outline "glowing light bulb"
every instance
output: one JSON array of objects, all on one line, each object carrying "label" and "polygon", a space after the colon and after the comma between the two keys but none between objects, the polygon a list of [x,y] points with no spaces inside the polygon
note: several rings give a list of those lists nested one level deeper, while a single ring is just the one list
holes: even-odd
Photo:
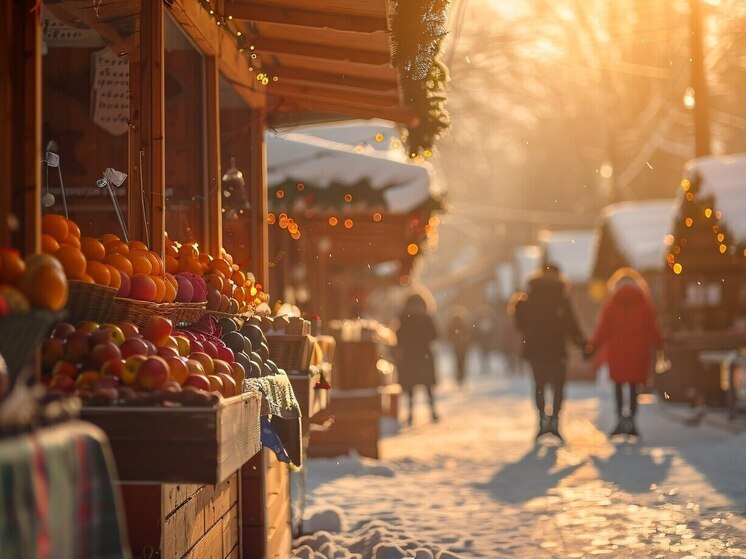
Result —
[{"label": "glowing light bulb", "polygon": [[419,248],[416,244],[412,243],[410,243],[407,248],[407,250],[408,254],[413,256],[417,254],[419,252]]},{"label": "glowing light bulb", "polygon": [[679,263],[675,263],[673,266],[673,272],[678,275],[682,273],[683,269],[683,266]]}]

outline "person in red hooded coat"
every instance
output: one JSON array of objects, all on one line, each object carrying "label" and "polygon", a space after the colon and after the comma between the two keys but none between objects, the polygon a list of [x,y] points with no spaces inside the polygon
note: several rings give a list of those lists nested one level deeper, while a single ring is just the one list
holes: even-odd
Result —
[{"label": "person in red hooded coat", "polygon": [[[637,409],[637,395],[638,385],[646,383],[649,373],[652,353],[663,346],[663,337],[657,323],[654,309],[647,284],[638,272],[630,268],[622,268],[616,272],[609,281],[611,294],[602,310],[597,328],[589,342],[588,352],[593,352],[602,345],[606,345],[606,354],[611,378],[615,384],[616,407],[619,423],[611,435],[624,434],[638,435],[634,420]],[[625,416],[623,391],[626,384],[629,392],[629,414]]]}]

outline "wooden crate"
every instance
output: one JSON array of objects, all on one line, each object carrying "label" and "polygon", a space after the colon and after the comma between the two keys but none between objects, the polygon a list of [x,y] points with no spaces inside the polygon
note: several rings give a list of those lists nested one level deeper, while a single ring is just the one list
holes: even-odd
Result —
[{"label": "wooden crate", "polygon": [[335,389],[344,390],[352,390],[377,387],[382,384],[384,379],[377,366],[378,361],[384,358],[385,346],[377,343],[376,342],[338,342],[334,353]]},{"label": "wooden crate", "polygon": [[258,454],[243,467],[241,472],[242,494],[241,499],[242,511],[241,524],[243,546],[242,555],[243,559],[286,559],[290,556],[292,535],[290,520],[290,479],[288,466],[277,460],[273,452],[267,449]]},{"label": "wooden crate", "polygon": [[270,335],[266,337],[269,350],[270,359],[276,363],[279,367],[288,371],[306,371],[310,367],[314,340],[311,336],[305,335]]},{"label": "wooden crate", "polygon": [[84,408],[80,417],[104,429],[110,441],[121,481],[140,483],[222,483],[261,449],[259,425],[260,395],[254,391],[222,400],[216,407],[195,408],[141,407],[120,407]]},{"label": "wooden crate", "polygon": [[240,523],[239,494],[239,472],[234,472],[228,479],[217,485],[180,484],[152,485],[142,485],[130,484],[123,486],[123,499],[131,546],[135,556],[148,556],[144,551],[149,547],[163,559],[211,558],[222,559],[239,556],[239,527]]},{"label": "wooden crate", "polygon": [[[298,402],[304,419],[309,419],[325,409],[329,405],[330,395],[330,390],[315,388],[321,377],[320,373],[289,373],[288,377],[290,381],[295,395]],[[327,381],[331,383],[330,372],[326,372]]]}]

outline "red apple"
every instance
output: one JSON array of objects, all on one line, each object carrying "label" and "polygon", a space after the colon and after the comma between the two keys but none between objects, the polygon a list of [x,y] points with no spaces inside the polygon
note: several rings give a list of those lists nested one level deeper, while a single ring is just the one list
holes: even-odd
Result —
[{"label": "red apple", "polygon": [[71,324],[66,322],[62,322],[57,325],[54,329],[51,335],[54,338],[65,340],[71,333],[75,331],[75,327]]},{"label": "red apple", "polygon": [[68,361],[59,361],[54,365],[52,372],[53,376],[67,376],[73,379],[73,380],[78,376],[79,370],[76,365]]},{"label": "red apple", "polygon": [[121,361],[122,355],[119,347],[110,341],[95,346],[91,352],[88,359],[88,363],[91,368],[98,371],[108,361]]},{"label": "red apple", "polygon": [[234,352],[229,348],[224,346],[220,346],[216,349],[218,349],[218,358],[227,362],[235,362],[235,357]]},{"label": "red apple", "polygon": [[186,364],[189,374],[190,375],[201,375],[206,376],[205,370],[201,362],[197,360],[193,359],[187,359]]},{"label": "red apple", "polygon": [[143,332],[144,337],[152,342],[157,346],[162,346],[167,343],[172,331],[172,322],[168,319],[162,316],[154,315],[150,319]]},{"label": "red apple", "polygon": [[180,335],[174,337],[177,343],[177,348],[180,355],[185,357],[188,356],[191,351],[190,346],[191,342],[187,337]]},{"label": "red apple", "polygon": [[208,375],[207,377],[210,384],[210,391],[214,391],[224,395],[224,389],[225,391],[223,380],[219,376],[215,375]]},{"label": "red apple", "polygon": [[130,322],[120,322],[115,325],[123,332],[125,339],[128,339],[136,336],[139,334],[139,330],[137,326]]},{"label": "red apple", "polygon": [[76,324],[76,330],[78,331],[91,333],[99,328],[99,323],[91,321],[83,321]]},{"label": "red apple", "polygon": [[240,363],[236,362],[231,362],[230,364],[232,371],[231,376],[236,382],[238,386],[241,386],[246,374],[245,369]]},{"label": "red apple", "polygon": [[230,376],[232,375],[232,369],[229,363],[220,359],[216,359],[212,361],[214,362],[213,374],[218,374],[222,373],[226,374]]},{"label": "red apple", "polygon": [[63,359],[65,351],[65,345],[63,340],[58,338],[49,338],[43,341],[41,350],[42,358],[42,365],[44,369],[50,369],[54,367],[57,362]]},{"label": "red apple", "polygon": [[147,348],[147,355],[149,356],[153,356],[157,354],[157,348],[155,344],[151,341],[147,339],[143,339],[142,341],[146,344]]},{"label": "red apple", "polygon": [[125,272],[120,271],[121,282],[120,287],[117,294],[118,297],[125,297],[125,298],[130,296],[131,288],[131,280],[128,274]]},{"label": "red apple", "polygon": [[204,352],[214,359],[218,359],[218,350],[216,346],[213,342],[209,340],[202,341]]},{"label": "red apple", "polygon": [[117,360],[113,359],[108,361],[103,364],[100,370],[100,374],[103,376],[109,376],[116,377],[122,379],[122,373],[125,361],[122,359]]},{"label": "red apple", "polygon": [[183,385],[185,387],[189,386],[209,392],[211,390],[210,386],[210,382],[205,375],[197,374],[190,374],[185,381]]},{"label": "red apple", "polygon": [[166,346],[162,346],[157,348],[157,355],[164,358],[171,357],[178,357],[178,351],[172,347]]},{"label": "red apple", "polygon": [[126,339],[120,347],[120,350],[123,358],[127,358],[134,355],[147,355],[149,347],[148,346],[143,339],[134,337]]},{"label": "red apple", "polygon": [[214,362],[211,356],[206,353],[202,352],[194,352],[189,355],[189,359],[192,360],[193,359],[199,361],[202,365],[207,375],[213,374],[214,370]]},{"label": "red apple", "polygon": [[66,340],[66,344],[65,359],[74,362],[80,362],[90,353],[90,333],[81,331],[75,331],[68,336]]},{"label": "red apple", "polygon": [[122,368],[120,378],[125,385],[133,385],[136,381],[141,367],[147,358],[145,355],[137,354],[139,355],[133,355],[127,358]]},{"label": "red apple", "polygon": [[65,375],[55,375],[52,380],[50,387],[52,389],[56,389],[66,393],[72,393],[75,388],[75,381],[72,377]]},{"label": "red apple", "polygon": [[149,391],[159,390],[169,378],[169,366],[163,358],[156,356],[149,356],[142,364],[138,373],[137,382],[140,388]]},{"label": "red apple", "polygon": [[183,357],[178,356],[174,357],[165,357],[166,361],[169,367],[169,373],[170,379],[177,381],[181,386],[189,374],[189,369],[187,365],[187,359]]},{"label": "red apple", "polygon": [[228,374],[223,373],[219,373],[217,376],[222,380],[224,389],[223,390],[224,396],[229,397],[237,395],[239,393],[239,389],[234,379]]},{"label": "red apple", "polygon": [[99,327],[99,331],[106,331],[110,332],[111,341],[117,345],[117,346],[121,346],[124,341],[126,337],[124,333],[120,327],[114,324],[109,323],[105,323]]},{"label": "red apple", "polygon": [[191,353],[196,352],[200,352],[204,353],[204,348],[201,342],[195,339],[191,341],[190,346]]},{"label": "red apple", "polygon": [[98,371],[90,370],[85,370],[79,374],[75,382],[75,386],[78,388],[91,390],[96,382],[98,382],[101,377]]}]

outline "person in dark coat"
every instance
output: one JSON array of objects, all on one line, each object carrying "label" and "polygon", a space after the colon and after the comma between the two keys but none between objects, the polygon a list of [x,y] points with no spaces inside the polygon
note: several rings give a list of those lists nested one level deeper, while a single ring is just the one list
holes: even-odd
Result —
[{"label": "person in dark coat", "polygon": [[452,309],[451,316],[448,326],[448,342],[450,343],[456,362],[456,379],[459,386],[463,385],[466,374],[466,355],[472,341],[472,325],[469,321],[468,313],[464,307],[456,307]]},{"label": "person in dark coat", "polygon": [[[619,423],[609,435],[627,434],[638,435],[634,420],[637,409],[637,398],[638,386],[647,382],[651,366],[653,352],[663,346],[663,337],[657,323],[654,307],[650,298],[647,284],[639,273],[630,268],[622,268],[616,272],[609,281],[610,295],[601,312],[599,323],[589,343],[589,353],[605,344],[608,365],[611,378],[615,385],[616,409]],[[628,415],[624,413],[624,398],[623,392],[625,385],[628,389]]]},{"label": "person in dark coat", "polygon": [[436,327],[427,303],[423,295],[416,293],[409,296],[399,319],[399,325],[396,332],[398,341],[397,350],[397,356],[398,378],[403,390],[408,393],[408,424],[412,425],[414,389],[419,385],[425,386],[429,398],[432,420],[437,422],[438,418],[435,407],[433,390],[436,383],[432,346],[437,337]]},{"label": "person in dark coat", "polygon": [[[558,266],[548,265],[541,272],[530,280],[527,295],[517,302],[515,309],[515,323],[523,338],[523,355],[530,364],[534,375],[536,405],[539,412],[540,428],[537,437],[550,432],[561,439],[558,427],[559,415],[563,401],[567,359],[566,345],[568,340],[585,349],[585,341],[567,293],[568,285],[562,278]],[[551,386],[553,393],[552,416],[547,416],[545,409],[545,394],[547,386]]]}]

